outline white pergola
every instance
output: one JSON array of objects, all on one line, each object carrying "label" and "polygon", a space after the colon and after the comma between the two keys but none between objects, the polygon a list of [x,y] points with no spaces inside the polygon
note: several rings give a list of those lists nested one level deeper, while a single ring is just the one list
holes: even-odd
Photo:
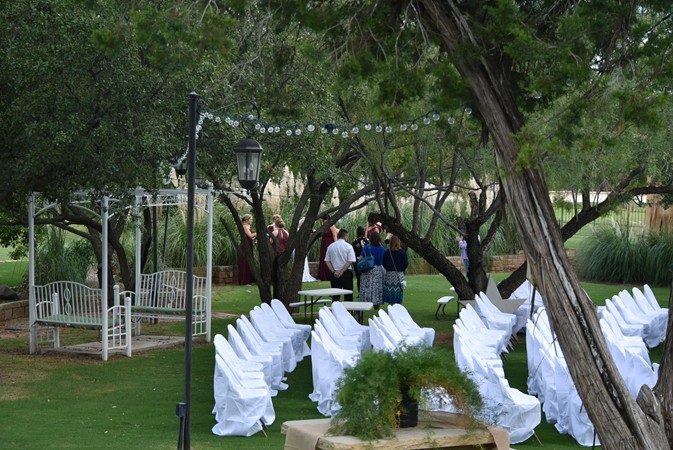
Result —
[{"label": "white pergola", "polygon": [[[187,205],[187,189],[160,189],[156,191],[149,191],[138,187],[133,193],[135,200],[135,204],[127,207],[132,208],[135,219],[135,272],[136,290],[140,285],[140,280],[142,272],[141,261],[142,224],[140,219],[142,209],[150,207],[165,207],[176,206],[181,207]],[[28,211],[29,245],[29,312],[31,326],[35,321],[35,297],[34,293],[35,279],[35,222],[38,217],[46,212],[58,208],[62,203],[58,201],[50,202],[41,197],[39,193],[32,193],[29,200]],[[212,185],[205,189],[195,189],[196,200],[195,207],[207,215],[207,253],[206,270],[207,324],[206,340],[210,342],[211,330],[210,322],[212,291],[212,245],[213,223],[213,190]],[[98,199],[94,199],[91,192],[78,192],[73,195],[73,200],[69,202],[69,206],[82,210],[101,220],[101,240],[105,245],[109,240],[109,231],[110,205],[121,200],[104,195]],[[108,277],[109,262],[108,245],[102,246],[101,287],[102,305],[108,305],[108,290],[110,281]],[[31,353],[35,351],[37,346],[36,335],[31,331],[30,347]],[[103,342],[104,351],[107,343]]]}]

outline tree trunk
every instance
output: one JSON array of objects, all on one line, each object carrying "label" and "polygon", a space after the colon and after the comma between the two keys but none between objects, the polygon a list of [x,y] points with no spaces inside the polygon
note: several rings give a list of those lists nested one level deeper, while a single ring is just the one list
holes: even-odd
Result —
[{"label": "tree trunk", "polygon": [[[673,371],[671,367],[673,363],[673,357],[671,352],[673,348],[673,311],[670,306],[673,302],[673,283],[671,287],[668,305],[669,309],[667,327],[667,334],[664,343],[662,360],[660,361],[660,365],[657,384],[655,385],[654,392],[661,403],[661,416],[665,429],[666,437],[669,443],[673,443]],[[657,417],[653,412],[652,416]]]},{"label": "tree trunk", "polygon": [[[587,297],[569,263],[541,169],[533,162],[523,169],[518,161],[519,145],[515,138],[522,128],[523,120],[518,110],[503,55],[491,53],[498,51],[488,48],[490,54],[477,58],[458,59],[455,64],[463,79],[468,82],[483,119],[495,143],[497,163],[507,177],[503,177],[502,184],[531,270],[544,297],[552,325],[556,329],[560,345],[566,356],[570,373],[590,417],[605,448],[644,449],[668,449],[663,426],[650,416],[646,415],[631,397],[612,359],[602,335],[594,306]],[[435,30],[448,53],[454,55],[465,54],[465,46],[484,50],[473,35],[469,24],[473,21],[464,15],[453,1],[426,0],[421,2],[423,15]],[[650,410],[660,411],[653,396],[648,396]]]}]

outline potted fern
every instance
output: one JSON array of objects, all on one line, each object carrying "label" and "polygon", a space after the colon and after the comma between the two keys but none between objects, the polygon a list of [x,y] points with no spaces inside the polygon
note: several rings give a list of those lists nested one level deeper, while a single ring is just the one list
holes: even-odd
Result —
[{"label": "potted fern", "polygon": [[[440,347],[410,346],[400,348],[392,353],[373,351],[365,353],[354,367],[345,369],[343,375],[337,383],[336,399],[341,406],[341,410],[331,419],[330,435],[352,435],[364,440],[372,440],[391,437],[394,429],[403,426],[415,426],[417,422],[418,404],[422,404],[421,389],[447,393],[455,409],[469,417],[475,416],[482,406],[482,400],[476,385],[456,365],[452,356],[448,350]],[[414,408],[416,416],[414,420]]]}]

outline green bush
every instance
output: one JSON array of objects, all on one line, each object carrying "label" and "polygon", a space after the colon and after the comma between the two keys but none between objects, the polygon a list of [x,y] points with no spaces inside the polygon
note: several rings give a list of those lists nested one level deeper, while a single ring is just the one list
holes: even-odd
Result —
[{"label": "green bush", "polygon": [[456,366],[453,357],[445,347],[410,346],[399,348],[391,353],[372,350],[363,354],[355,366],[345,369],[342,376],[337,382],[336,399],[342,407],[332,420],[330,432],[337,435],[353,435],[364,440],[372,440],[392,436],[392,429],[396,427],[400,411],[399,406],[402,398],[401,386],[409,386],[409,396],[422,403],[421,389],[441,390],[450,397],[455,408],[470,417],[476,417],[480,414],[483,403],[476,384]]},{"label": "green bush", "polygon": [[673,263],[673,236],[669,234],[661,234],[653,233],[643,238],[632,239],[611,229],[603,229],[596,233],[593,239],[586,242],[585,246],[577,250],[577,264],[579,276],[584,280],[599,282],[639,284],[665,285],[671,283],[671,263]]}]

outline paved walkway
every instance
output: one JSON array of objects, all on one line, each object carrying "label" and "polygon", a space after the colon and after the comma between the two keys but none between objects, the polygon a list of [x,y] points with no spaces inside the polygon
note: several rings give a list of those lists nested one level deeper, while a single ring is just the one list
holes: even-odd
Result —
[{"label": "paved walkway", "polygon": [[[184,345],[184,336],[168,336],[142,335],[132,337],[132,350],[133,354],[156,349],[175,347]],[[25,337],[27,339],[29,334],[28,317],[25,318],[13,319],[0,324],[0,339],[7,338],[9,339]],[[41,352],[55,352],[72,353],[88,355],[100,357],[101,351],[101,342],[91,342],[80,344],[60,347],[59,349],[54,349],[43,345],[40,349]],[[228,319],[241,317],[240,315],[218,312],[213,312],[211,316],[215,319]],[[109,355],[125,355],[125,350],[121,349],[109,350]],[[204,340],[199,335],[195,340]]]}]

